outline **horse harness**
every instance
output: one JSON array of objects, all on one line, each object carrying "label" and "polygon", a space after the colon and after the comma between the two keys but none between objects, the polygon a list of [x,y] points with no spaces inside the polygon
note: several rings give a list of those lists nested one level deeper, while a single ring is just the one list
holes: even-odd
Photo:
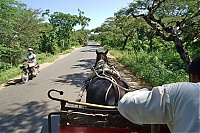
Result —
[{"label": "horse harness", "polygon": [[[112,88],[114,90],[115,98],[116,98],[115,102],[116,106],[117,104],[120,99],[120,94],[121,96],[120,92],[120,88],[116,85],[114,84],[118,84],[117,81],[117,77],[113,77],[113,75],[106,72],[104,73],[99,73],[100,76],[101,74],[101,76],[106,78],[106,79],[110,79],[107,81],[110,81],[110,84],[107,90],[105,95],[104,99],[106,102],[108,98],[108,94]],[[92,79],[91,80],[90,82],[86,88],[87,91],[87,88],[89,85],[95,83],[97,80],[98,82],[99,77],[100,79],[104,79],[105,78],[102,78],[97,75]]]},{"label": "horse harness", "polygon": [[[115,84],[119,84],[117,82],[117,78],[121,79],[118,71],[113,67],[111,67],[107,64],[106,64],[104,60],[99,60],[97,63],[96,67],[94,69],[94,67],[92,68],[93,72],[89,74],[87,81],[86,79],[85,83],[81,89],[81,90],[78,96],[78,100],[76,101],[80,101],[81,97],[82,98],[84,90],[86,89],[87,91],[88,86],[93,83],[97,81],[99,77],[100,78],[105,77],[102,79],[109,79],[110,83],[111,82],[109,87],[108,88],[106,92],[105,99],[106,102],[107,100],[109,91],[112,89],[112,86],[115,93],[116,100],[115,103],[117,104],[120,99],[120,90],[119,85],[118,86]],[[116,91],[117,89],[117,93]],[[102,76],[99,76],[100,75]]]}]

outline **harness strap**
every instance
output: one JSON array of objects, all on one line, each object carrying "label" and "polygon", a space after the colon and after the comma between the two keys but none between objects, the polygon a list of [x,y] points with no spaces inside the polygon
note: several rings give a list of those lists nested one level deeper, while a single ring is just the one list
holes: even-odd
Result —
[{"label": "harness strap", "polygon": [[[111,83],[109,87],[106,92],[105,98],[105,102],[106,100],[107,102],[108,94],[113,85],[113,90],[115,87],[111,81]],[[120,99],[120,91],[118,86],[116,86],[117,88],[118,95],[119,96],[115,95],[116,99],[115,103],[117,104]],[[117,81],[112,77],[110,77],[113,82],[117,83]],[[105,74],[105,76],[106,76],[106,75]],[[115,91],[115,90],[114,89],[114,91]],[[118,98],[117,99],[117,97],[118,97]]]},{"label": "harness strap", "polygon": [[137,90],[140,90],[140,88],[137,88],[133,86],[130,87],[135,89],[136,90],[131,90],[123,87],[114,82],[110,79],[108,77],[102,76],[99,75],[93,67],[93,70],[95,73],[97,77],[104,79],[106,79],[117,86],[121,89],[126,91],[129,92]]},{"label": "harness strap", "polygon": [[112,87],[113,84],[111,83],[109,87],[106,92],[105,99],[105,101],[107,101],[108,95],[109,92]]}]

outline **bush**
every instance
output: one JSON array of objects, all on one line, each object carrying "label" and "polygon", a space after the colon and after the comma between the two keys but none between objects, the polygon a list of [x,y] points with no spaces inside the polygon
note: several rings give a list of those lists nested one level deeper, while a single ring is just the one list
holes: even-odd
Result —
[{"label": "bush", "polygon": [[37,60],[37,62],[41,64],[41,63],[48,62],[52,62],[54,60],[56,60],[54,59],[58,56],[54,55],[53,55],[49,53],[39,53],[41,54],[36,54],[37,58],[36,56]]},{"label": "bush", "polygon": [[72,43],[71,41],[71,46],[79,46],[80,45],[79,42],[73,41]]},{"label": "bush", "polygon": [[181,59],[180,58],[174,51],[162,52],[152,52],[148,53],[143,50],[137,50],[139,51],[134,50],[130,51],[126,50],[127,51],[111,50],[111,54],[115,56],[120,63],[121,63],[139,77],[144,80],[149,84],[153,86],[156,86],[169,83],[185,81],[188,81],[188,76],[186,72],[183,70],[184,66]]},{"label": "bush", "polygon": [[8,69],[12,67],[11,66],[9,63],[1,62],[0,63],[0,72]]},{"label": "bush", "polygon": [[0,71],[0,76],[1,74],[0,79],[0,84],[5,82],[9,79],[14,77],[20,74],[21,73],[21,69],[20,69],[17,67],[14,67],[7,69],[3,71]]}]

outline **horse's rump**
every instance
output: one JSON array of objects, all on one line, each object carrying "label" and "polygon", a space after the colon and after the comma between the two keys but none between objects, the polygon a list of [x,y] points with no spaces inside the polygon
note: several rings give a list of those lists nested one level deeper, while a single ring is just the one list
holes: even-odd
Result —
[{"label": "horse's rump", "polygon": [[[122,90],[115,85],[110,82],[110,81],[106,79],[102,79],[97,77],[93,79],[87,89],[86,102],[89,103],[99,104],[106,105],[117,105],[118,102],[121,98],[126,92],[123,90]],[[128,89],[128,86],[122,81],[114,77],[113,78],[119,85],[124,87]]]}]

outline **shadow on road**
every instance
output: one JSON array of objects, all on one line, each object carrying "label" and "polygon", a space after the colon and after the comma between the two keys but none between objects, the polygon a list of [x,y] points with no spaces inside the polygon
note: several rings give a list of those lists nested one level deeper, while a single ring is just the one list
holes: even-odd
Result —
[{"label": "shadow on road", "polygon": [[[24,84],[21,79],[22,78],[16,78],[12,79],[8,81],[4,84],[2,85],[5,87],[17,85]],[[28,79],[30,80],[34,80],[34,78],[32,79]]]},{"label": "shadow on road", "polygon": [[[81,87],[83,85],[83,81],[87,79],[88,75],[88,72],[91,72],[91,69],[94,64],[95,60],[96,59],[87,59],[85,60],[80,60],[77,62],[78,63],[74,65],[70,68],[75,69],[77,69],[77,72],[75,73],[64,75],[59,76],[58,79],[54,80],[55,82],[60,83],[74,85],[78,87]],[[81,68],[82,71],[83,70],[88,70],[85,72],[79,72]]]},{"label": "shadow on road", "polygon": [[54,81],[57,83],[68,84],[78,86],[76,87],[81,87],[83,85],[83,81],[86,80],[87,77],[85,73],[74,73],[72,74],[64,75],[57,77],[59,78]]},{"label": "shadow on road", "polygon": [[77,64],[72,66],[71,68],[76,69],[76,68],[86,70],[91,70],[92,66],[94,66],[96,60],[94,59],[85,59],[87,60],[83,59],[85,60],[79,60]]},{"label": "shadow on road", "polygon": [[80,52],[95,52],[97,50],[95,49],[91,49],[87,50],[83,50]]},{"label": "shadow on road", "polygon": [[8,81],[5,85],[5,86],[9,86],[13,85],[20,84],[22,83],[21,78],[14,78],[16,79],[12,79]]},{"label": "shadow on road", "polygon": [[99,45],[95,43],[90,43],[86,46],[85,47],[89,46],[90,48],[86,50],[82,50],[81,52],[95,52],[96,50],[97,49],[98,49],[100,45]]},{"label": "shadow on road", "polygon": [[[48,106],[46,101],[39,102],[35,101],[33,101],[26,104],[22,104],[16,103],[13,105],[9,105],[12,106],[16,106],[16,108],[14,109],[10,109],[8,114],[8,110],[7,113],[1,112],[0,117],[1,118],[0,123],[0,132],[3,133],[22,132],[29,132],[31,133],[40,131],[45,133],[48,132],[48,126],[47,115],[48,110],[47,106]],[[54,127],[54,131],[58,131],[58,126],[59,122],[58,118],[53,121],[57,123],[57,128]],[[22,128],[23,126],[23,130]]]}]

